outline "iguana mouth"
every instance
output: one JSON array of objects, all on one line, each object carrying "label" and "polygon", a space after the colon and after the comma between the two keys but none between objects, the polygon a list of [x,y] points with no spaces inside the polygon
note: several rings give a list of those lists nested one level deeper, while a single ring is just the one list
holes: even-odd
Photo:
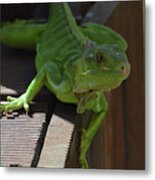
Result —
[{"label": "iguana mouth", "polygon": [[74,93],[83,93],[87,92],[91,90],[96,91],[101,90],[105,91],[109,91],[118,87],[122,82],[124,80],[127,78],[127,75],[126,75],[120,71],[106,70],[104,70],[104,71],[100,69],[101,70],[97,69],[99,70],[90,70],[81,74],[82,75],[78,77],[75,82],[74,89],[73,88]]},{"label": "iguana mouth", "polygon": [[104,75],[102,76],[104,76],[104,80],[102,81],[103,85],[103,91],[110,91],[118,87],[128,76],[130,72],[125,72],[125,73],[121,71],[117,71],[107,70],[108,71],[104,71]]}]

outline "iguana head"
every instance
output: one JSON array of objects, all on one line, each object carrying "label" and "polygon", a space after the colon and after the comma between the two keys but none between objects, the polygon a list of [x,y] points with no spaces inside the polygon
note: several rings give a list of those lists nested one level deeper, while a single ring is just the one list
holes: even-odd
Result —
[{"label": "iguana head", "polygon": [[93,59],[95,66],[97,66],[92,69],[92,73],[94,73],[95,71],[96,75],[97,75],[102,77],[103,89],[106,90],[108,89],[109,90],[114,88],[120,85],[122,81],[126,79],[129,76],[130,72],[130,65],[129,63],[125,52],[121,50],[115,45],[99,45],[94,48]]},{"label": "iguana head", "polygon": [[100,90],[107,91],[115,88],[119,86],[123,80],[124,80],[129,76],[130,72],[130,65],[127,59],[127,57],[125,51],[121,50],[115,45],[96,45],[96,44],[92,46],[94,47],[89,48],[89,51],[87,52],[83,61],[84,67],[85,65],[85,70],[80,74],[76,80],[76,84],[74,90],[74,91],[79,92],[85,92],[91,90]]}]

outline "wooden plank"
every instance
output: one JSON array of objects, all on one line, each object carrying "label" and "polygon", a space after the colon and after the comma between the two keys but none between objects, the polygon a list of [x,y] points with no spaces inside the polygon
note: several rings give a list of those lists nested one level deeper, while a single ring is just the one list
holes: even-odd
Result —
[{"label": "wooden plank", "polygon": [[51,119],[45,139],[44,145],[42,151],[38,165],[38,167],[58,168],[64,168],[66,163],[68,153],[72,137],[72,136],[75,126],[76,109],[72,105],[66,104],[65,104],[58,102],[54,114]]},{"label": "wooden plank", "polygon": [[[46,121],[45,120],[45,113],[38,113],[40,114],[36,117],[38,118],[30,117],[24,114],[19,114],[19,116],[14,119],[8,119],[5,117],[1,117],[0,122],[0,129],[1,137],[0,141],[1,147],[1,157],[0,162],[1,160],[1,166],[8,166],[6,167],[13,166],[20,166],[25,167],[36,166],[36,164],[32,162],[36,162],[38,161],[37,157],[39,156],[40,152],[40,147],[43,142],[43,138],[42,138]],[[39,142],[39,147],[38,145]]]},{"label": "wooden plank", "polygon": [[80,168],[79,160],[79,156],[80,148],[79,150],[80,144],[80,140],[81,130],[82,124],[82,120],[80,115],[77,115],[74,122],[74,128],[71,136],[71,140],[69,146],[68,153],[66,157],[65,166],[65,168]]},{"label": "wooden plank", "polygon": [[129,79],[125,82],[117,89],[113,91],[108,95],[109,109],[104,122],[98,133],[95,138],[89,154],[91,162],[91,167],[96,168],[121,169],[145,169],[145,110],[144,81],[144,65],[143,32],[143,1],[126,1],[120,3],[106,23],[109,26],[120,33],[128,42],[128,58],[132,69]]},{"label": "wooden plank", "polygon": [[[1,152],[0,162],[1,166],[17,166],[28,167],[33,166],[33,167],[37,166],[45,135],[48,124],[48,116],[46,114],[48,110],[48,106],[49,102],[45,102],[47,99],[51,101],[51,95],[45,90],[40,92],[38,96],[39,102],[36,97],[34,102],[30,105],[30,111],[29,116],[25,115],[22,110],[11,113],[6,116],[0,116]],[[1,92],[1,101],[6,100],[6,96],[9,95],[18,96],[26,90],[26,88],[31,80],[35,75],[35,66],[34,68],[35,60],[34,62],[35,56],[34,52],[14,49],[15,48],[10,48],[3,46],[1,46]],[[52,107],[55,102],[54,100],[51,104],[50,111],[52,111]]]},{"label": "wooden plank", "polygon": [[[144,56],[143,33],[143,1],[131,1],[129,2],[121,2],[120,5],[108,22],[108,25],[115,29],[122,34],[123,38],[124,36],[128,43],[128,58],[131,65],[131,73],[129,79],[125,82],[120,91],[120,94],[122,94],[122,107],[119,105],[120,109],[123,108],[123,114],[122,118],[125,120],[121,123],[124,127],[120,126],[119,130],[115,120],[113,124],[115,128],[115,141],[117,142],[119,141],[123,143],[125,154],[125,161],[124,168],[131,169],[144,169],[145,165],[145,107],[144,76]],[[119,163],[122,151],[117,145],[114,152],[118,154],[115,159],[115,167],[122,167],[117,163]],[[121,133],[122,133],[121,137],[117,136]],[[122,136],[124,137],[124,140],[121,140]],[[113,101],[113,106],[115,104]],[[116,121],[119,123],[119,120]]]},{"label": "wooden plank", "polygon": [[58,117],[57,115],[53,115],[52,118],[51,122],[50,122],[46,136],[44,145],[39,162],[38,167],[58,168],[63,168],[65,167],[65,163],[72,135],[73,129],[74,129],[74,125],[71,123],[62,118]]}]

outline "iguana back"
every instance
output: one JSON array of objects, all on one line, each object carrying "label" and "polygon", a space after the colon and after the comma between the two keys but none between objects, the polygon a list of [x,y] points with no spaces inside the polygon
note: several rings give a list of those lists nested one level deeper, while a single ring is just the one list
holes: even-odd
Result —
[{"label": "iguana back", "polygon": [[36,61],[37,69],[41,67],[45,64],[45,61],[49,61],[56,60],[62,61],[68,60],[72,56],[78,54],[80,55],[82,50],[86,43],[87,39],[81,32],[78,27],[72,14],[67,4],[68,3],[53,3],[49,6],[50,10],[48,24],[42,36],[40,41],[37,46],[37,54]]}]

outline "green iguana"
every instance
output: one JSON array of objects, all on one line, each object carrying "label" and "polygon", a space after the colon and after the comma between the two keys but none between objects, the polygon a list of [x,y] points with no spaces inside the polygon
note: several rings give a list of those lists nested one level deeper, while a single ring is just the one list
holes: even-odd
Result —
[{"label": "green iguana", "polygon": [[87,110],[94,112],[88,124],[87,128],[82,130],[81,136],[80,153],[79,161],[82,168],[89,168],[86,158],[87,153],[93,138],[100,126],[108,109],[108,105],[104,95],[104,92],[111,90],[117,87],[129,76],[130,70],[130,66],[125,52],[127,48],[127,43],[120,35],[109,28],[105,26],[90,23],[85,25],[84,28],[77,25],[75,20],[67,3],[51,3],[49,6],[49,16],[47,24],[32,21],[17,20],[13,23],[5,23],[1,29],[0,34],[0,40],[1,42],[13,47],[36,49],[36,59],[35,57],[37,73],[31,82],[24,94],[17,98],[13,97],[7,97],[8,103],[6,104],[0,104],[0,110],[7,112],[23,108],[28,112],[29,108],[29,105],[40,89],[45,85],[59,100],[63,102],[77,104],[77,113],[82,113]]}]

